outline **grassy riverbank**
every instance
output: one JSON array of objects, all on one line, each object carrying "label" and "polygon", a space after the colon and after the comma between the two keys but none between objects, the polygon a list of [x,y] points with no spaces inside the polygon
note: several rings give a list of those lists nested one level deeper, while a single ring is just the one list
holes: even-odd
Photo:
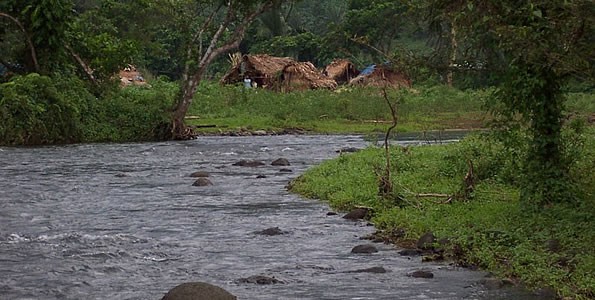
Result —
[{"label": "grassy riverbank", "polygon": [[[240,86],[223,86],[213,82],[203,82],[188,113],[187,124],[202,127],[197,130],[204,134],[246,130],[280,131],[286,128],[299,128],[309,132],[320,133],[384,133],[389,126],[392,120],[386,101],[379,89],[353,88],[345,87],[335,91],[313,90],[283,94],[261,89],[246,89]],[[420,85],[411,90],[389,91],[388,95],[391,102],[399,101],[398,108],[399,123],[397,128],[398,132],[420,132],[434,130],[483,128],[491,118],[485,110],[485,104],[491,94],[492,90],[459,90],[440,85]],[[591,93],[568,93],[569,112],[575,112],[576,117],[585,118],[595,112],[595,99]]]},{"label": "grassy riverbank", "polygon": [[[595,245],[595,180],[592,171],[595,167],[595,128],[588,128],[578,139],[573,153],[579,160],[570,169],[574,180],[575,204],[560,204],[549,207],[538,213],[529,213],[521,210],[517,183],[520,176],[519,163],[523,158],[521,153],[506,150],[499,142],[487,135],[469,137],[462,142],[448,145],[391,148],[394,194],[405,198],[405,207],[397,207],[394,202],[378,196],[378,177],[375,172],[385,164],[383,149],[371,148],[352,154],[345,154],[308,171],[292,183],[292,190],[307,197],[322,199],[338,210],[346,210],[359,205],[373,208],[375,213],[371,221],[393,241],[403,246],[411,245],[424,233],[430,231],[438,238],[448,238],[450,253],[455,260],[478,266],[499,276],[523,283],[532,288],[551,287],[562,296],[574,299],[593,299],[595,295],[595,256],[593,252]],[[461,189],[463,179],[468,170],[468,160],[473,161],[477,181],[470,200],[454,200],[450,204],[442,203],[446,198],[415,197],[419,194],[435,193],[452,195]],[[405,235],[395,234],[403,230]]]},{"label": "grassy riverbank", "polygon": [[[386,101],[378,89],[352,88],[342,88],[336,91],[316,90],[283,94],[261,89],[247,89],[237,86],[221,86],[217,84],[209,83],[203,85],[189,112],[188,124],[201,126],[208,125],[213,127],[198,129],[205,133],[214,133],[241,129],[274,131],[286,128],[300,128],[306,131],[322,133],[364,133],[383,132],[390,124],[392,119]],[[394,101],[399,100],[399,131],[404,132],[452,129],[484,128],[488,115],[481,109],[490,90],[463,91],[442,86],[421,86],[415,90],[389,91],[389,100]]]}]

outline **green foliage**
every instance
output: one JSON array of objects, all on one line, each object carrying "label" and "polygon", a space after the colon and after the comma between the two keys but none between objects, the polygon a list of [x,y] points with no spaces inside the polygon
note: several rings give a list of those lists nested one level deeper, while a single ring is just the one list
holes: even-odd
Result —
[{"label": "green foliage", "polygon": [[[23,45],[29,37],[35,50],[40,69],[36,71],[30,48],[28,47],[9,47],[9,51],[6,58],[10,60],[6,63],[21,65],[28,72],[41,72],[48,74],[61,68],[67,63],[64,46],[67,38],[67,33],[73,18],[73,4],[71,0],[56,0],[18,1],[11,0],[3,2],[0,6],[0,11],[8,14],[17,19],[23,27],[24,32],[14,24],[10,24],[6,31],[0,29],[0,37],[6,34],[10,36],[13,34],[18,34]],[[14,42],[11,38],[8,42]],[[1,24],[8,24],[1,21]],[[0,44],[4,41],[0,39]]]},{"label": "green foliage", "polygon": [[255,53],[267,53],[276,56],[289,56],[294,58],[299,61],[309,61],[316,65],[321,66],[328,64],[333,58],[333,52],[326,48],[323,38],[310,32],[298,33],[300,34],[278,36],[255,45],[250,48],[250,52]]},{"label": "green foliage", "polygon": [[109,80],[116,73],[127,65],[139,60],[140,47],[131,40],[120,37],[119,29],[112,23],[110,19],[103,16],[96,10],[90,10],[78,16],[73,24],[69,35],[74,49],[77,49],[78,55],[85,58],[95,77],[100,80]]},{"label": "green foliage", "polygon": [[131,87],[122,89],[118,87],[109,90],[99,99],[92,95],[82,81],[73,77],[61,77],[57,75],[51,78],[33,73],[25,76],[15,76],[11,81],[0,85],[0,116],[3,121],[0,125],[0,145],[34,145],[85,142],[120,142],[158,140],[163,139],[164,133],[158,131],[162,124],[169,122],[168,110],[171,106],[178,88],[176,84],[158,80],[152,83],[152,87]]},{"label": "green foliage", "polygon": [[0,85],[0,115],[3,121],[0,127],[0,143],[11,145],[30,145],[64,143],[70,143],[80,141],[82,136],[80,119],[85,110],[86,100],[93,98],[85,89],[83,83],[74,78],[53,78],[32,73],[25,76],[16,76],[9,82]]},{"label": "green foliage", "polygon": [[89,112],[84,121],[84,141],[91,142],[121,142],[140,141],[163,140],[165,132],[160,132],[163,124],[169,122],[170,118],[167,110],[171,108],[178,86],[174,83],[159,80],[151,83],[151,87],[133,86],[122,89],[118,88],[110,90],[103,95],[101,100],[89,104]]},{"label": "green foliage", "polygon": [[[308,197],[321,199],[337,209],[346,210],[358,205],[372,207],[375,212],[372,223],[389,233],[404,228],[406,235],[401,243],[410,244],[426,232],[431,231],[439,238],[448,238],[450,243],[446,248],[454,250],[452,259],[466,265],[476,265],[501,277],[518,279],[531,288],[553,287],[560,295],[578,299],[591,299],[595,294],[592,268],[595,257],[591,250],[595,247],[592,237],[595,233],[595,180],[590,171],[595,165],[595,128],[585,128],[579,133],[569,128],[565,135],[579,135],[574,151],[575,163],[568,167],[575,178],[574,188],[581,199],[579,208],[565,203],[554,204],[538,213],[522,210],[519,185],[523,167],[518,160],[523,160],[522,153],[509,152],[503,141],[511,143],[516,140],[522,144],[523,136],[500,137],[501,133],[473,135],[458,143],[435,146],[413,147],[392,147],[391,152],[394,180],[393,184],[403,191],[409,206],[401,207],[392,206],[377,196],[373,166],[382,163],[383,151],[379,148],[369,148],[354,154],[344,154],[311,169],[291,183],[291,190]],[[440,203],[439,199],[415,198],[417,193],[452,193],[457,190],[468,168],[467,160],[473,161],[477,178],[473,198],[467,201],[454,201],[448,204]]]}]

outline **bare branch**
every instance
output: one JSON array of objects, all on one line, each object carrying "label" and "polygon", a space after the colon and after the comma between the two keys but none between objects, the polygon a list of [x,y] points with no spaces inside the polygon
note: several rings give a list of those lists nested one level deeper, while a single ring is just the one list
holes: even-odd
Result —
[{"label": "bare branch", "polygon": [[213,36],[211,42],[209,46],[204,53],[199,54],[203,56],[199,64],[199,69],[205,68],[203,67],[209,64],[212,59],[210,58],[221,36],[229,24],[233,19],[235,12],[235,8],[231,5],[234,3],[230,0],[228,0],[228,10],[225,19],[221,24]]},{"label": "bare branch", "polygon": [[[192,55],[193,44],[198,41],[199,45],[199,52],[198,50],[199,55],[202,55],[202,36],[205,31],[219,11],[220,11],[223,6],[224,2],[221,2],[219,6],[212,12],[199,29],[192,37],[187,49],[186,60],[188,61],[191,59]],[[188,76],[190,65],[186,62],[184,73],[184,78]]]},{"label": "bare branch", "polygon": [[40,71],[39,65],[37,59],[36,51],[34,46],[28,33],[18,19],[8,14],[1,12],[0,13],[0,17],[4,17],[9,19],[15,23],[23,33],[26,39],[27,44],[30,50],[31,59],[32,59],[36,73]]},{"label": "bare branch", "polygon": [[93,84],[97,86],[98,84],[97,80],[93,74],[93,69],[88,66],[82,59],[68,44],[64,44],[65,49],[67,49],[70,54],[77,62],[81,67],[89,79]]},{"label": "bare branch", "polygon": [[249,15],[243,19],[241,24],[237,26],[228,42],[220,47],[214,50],[208,60],[209,62],[218,56],[224,53],[232,50],[238,47],[240,43],[243,38],[248,26],[257,16],[261,14],[265,11],[273,6],[273,1],[268,1],[257,9]]}]

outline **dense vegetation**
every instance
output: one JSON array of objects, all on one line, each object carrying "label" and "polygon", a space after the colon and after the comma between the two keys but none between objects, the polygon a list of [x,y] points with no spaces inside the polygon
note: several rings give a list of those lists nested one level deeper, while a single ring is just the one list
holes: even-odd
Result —
[{"label": "dense vegetation", "polygon": [[[533,289],[549,287],[561,295],[573,299],[591,299],[595,296],[593,271],[595,267],[594,242],[592,238],[595,234],[595,180],[591,171],[595,166],[595,130],[583,127],[578,131],[564,130],[564,137],[573,145],[564,152],[574,157],[574,163],[568,168],[572,178],[572,194],[575,204],[562,203],[551,205],[537,213],[522,209],[520,198],[521,183],[525,182],[522,163],[528,154],[527,150],[512,149],[503,142],[521,144],[524,137],[508,133],[486,133],[473,135],[458,143],[444,145],[413,147],[391,146],[390,157],[393,167],[393,197],[384,197],[379,194],[378,170],[383,168],[385,158],[383,149],[374,147],[352,154],[343,154],[338,158],[311,169],[292,183],[292,190],[305,196],[328,201],[335,209],[348,210],[356,206],[371,207],[375,213],[370,221],[384,231],[384,238],[410,248],[422,234],[430,231],[439,239],[448,239],[446,256],[463,265],[479,266],[501,277],[523,282]],[[467,199],[455,197],[449,202],[447,196],[427,197],[422,194],[456,195],[460,190],[470,162],[474,163],[475,181],[474,189]],[[405,205],[397,206],[397,196],[404,201]]]},{"label": "dense vegetation", "polygon": [[[586,121],[595,115],[593,88],[595,47],[592,12],[595,4],[588,0],[469,1],[309,0],[149,0],[129,1],[107,0],[4,0],[0,6],[0,145],[36,145],[83,142],[118,142],[194,138],[194,125],[217,125],[203,130],[208,133],[244,128],[276,131],[288,127],[324,132],[357,132],[376,137],[396,122],[396,132],[438,130],[493,126],[493,135],[443,147],[388,151],[394,156],[378,166],[379,152],[372,150],[325,165],[310,175],[321,181],[336,180],[320,187],[306,176],[295,189],[310,195],[328,199],[340,209],[362,203],[380,208],[375,220],[380,227],[406,226],[412,236],[430,228],[467,246],[463,239],[474,238],[465,259],[506,275],[514,275],[531,284],[554,286],[561,294],[591,297],[593,258],[580,250],[593,248],[583,236],[590,233],[593,205],[593,153],[586,145],[593,144],[593,130]],[[292,57],[322,67],[335,58],[349,58],[359,69],[373,63],[390,65],[413,79],[414,87],[408,90],[363,89],[346,86],[333,91],[310,91],[281,94],[259,89],[247,90],[239,86],[221,86],[215,83],[230,66],[225,54],[234,51]],[[477,167],[478,183],[472,199],[445,206],[411,199],[411,193],[436,192],[452,193],[470,159]],[[141,70],[147,84],[122,88],[116,73],[130,64]],[[549,235],[565,246],[554,255],[561,266],[554,266],[539,248]],[[485,232],[494,226],[507,237],[505,244],[485,238]],[[351,188],[351,175],[366,179],[369,189]],[[363,166],[371,162],[378,167],[373,170]],[[374,187],[382,186],[381,198]]]}]

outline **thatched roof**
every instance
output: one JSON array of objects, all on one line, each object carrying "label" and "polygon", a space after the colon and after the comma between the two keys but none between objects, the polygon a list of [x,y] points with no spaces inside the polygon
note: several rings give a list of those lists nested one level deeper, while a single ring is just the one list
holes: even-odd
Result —
[{"label": "thatched roof", "polygon": [[347,83],[353,78],[357,76],[359,72],[355,67],[349,60],[345,59],[335,59],[328,65],[326,67],[323,74],[335,80],[339,84]]},{"label": "thatched roof", "polygon": [[336,81],[323,75],[311,62],[294,62],[284,67],[282,71],[281,82],[282,91],[304,90],[311,89],[318,89],[322,88],[329,89],[334,89],[338,86]]},{"label": "thatched roof", "polygon": [[276,57],[263,54],[261,55],[243,55],[241,60],[232,67],[225,76],[221,79],[221,83],[228,84],[241,82],[246,78],[251,79],[252,83],[259,87],[286,91],[325,88],[334,89],[338,85],[335,81],[322,75],[321,73],[315,66],[308,62],[297,62],[291,58],[287,57]]},{"label": "thatched roof", "polygon": [[221,83],[228,84],[244,81],[244,78],[249,78],[259,86],[262,87],[270,87],[274,86],[284,67],[295,62],[292,58],[286,57],[276,57],[263,54],[261,55],[243,55],[240,63],[233,66],[221,80]]},{"label": "thatched roof", "polygon": [[121,86],[138,85],[145,85],[146,83],[145,79],[144,78],[141,73],[137,71],[136,67],[132,65],[128,65],[127,67],[122,70],[120,70],[118,74],[120,79],[120,82]]},{"label": "thatched roof", "polygon": [[387,86],[400,88],[401,87],[411,87],[411,81],[408,76],[401,72],[393,70],[386,66],[375,66],[371,72],[367,73],[364,72],[351,80],[349,83],[351,85],[370,86],[379,87],[383,87]]}]

